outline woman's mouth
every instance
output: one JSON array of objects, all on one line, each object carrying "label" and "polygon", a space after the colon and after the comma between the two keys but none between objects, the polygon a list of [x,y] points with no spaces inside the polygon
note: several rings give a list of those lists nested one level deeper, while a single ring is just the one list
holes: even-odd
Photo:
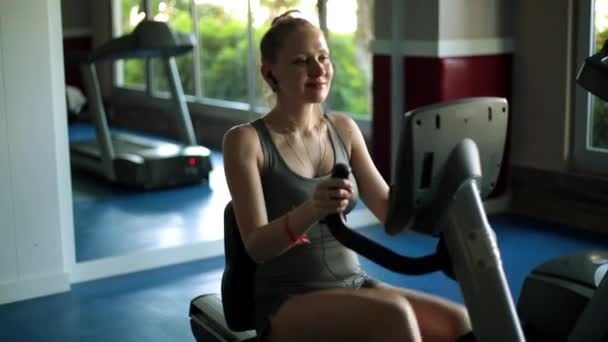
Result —
[{"label": "woman's mouth", "polygon": [[307,83],[306,86],[307,87],[309,88],[320,89],[326,86],[326,83],[322,82],[310,82],[312,83]]}]

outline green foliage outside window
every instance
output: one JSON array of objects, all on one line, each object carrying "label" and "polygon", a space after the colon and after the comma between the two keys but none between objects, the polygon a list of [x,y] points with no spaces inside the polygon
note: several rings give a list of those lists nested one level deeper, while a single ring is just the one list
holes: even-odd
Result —
[{"label": "green foliage outside window", "polygon": [[[145,65],[144,61],[135,59],[129,59],[124,61],[125,77],[125,82],[130,85],[143,85],[145,82]],[[122,26],[123,34],[129,33],[135,28],[129,24],[131,9],[140,5],[141,1],[139,0],[121,0]]]},{"label": "green foliage outside window", "polygon": [[[195,90],[194,82],[193,61],[193,53],[187,53],[176,57],[176,61],[181,79],[184,92],[188,94],[193,94]],[[171,29],[177,32],[190,32],[192,29],[192,21],[189,12],[182,10],[177,10],[173,15],[169,24]],[[164,64],[157,60],[154,60],[153,65],[155,76],[153,79],[153,89],[157,90],[166,91],[170,90]],[[187,6],[182,8],[188,8]]]},{"label": "green foliage outside window", "polygon": [[329,43],[331,58],[335,71],[331,94],[330,93],[329,104],[332,109],[346,112],[354,114],[367,114],[370,112],[369,103],[369,87],[370,81],[369,77],[359,66],[355,61],[357,60],[357,48],[354,43],[354,33],[348,34],[330,34]]},{"label": "green foliage outside window", "polygon": [[200,46],[203,84],[205,97],[242,102],[247,102],[247,70],[248,56],[247,33],[247,23],[224,15],[222,11],[220,15],[201,15],[199,21]]},{"label": "green foliage outside window", "polygon": [[[202,81],[205,97],[240,102],[248,102],[247,75],[248,51],[247,30],[247,23],[232,17],[223,12],[221,8],[209,4],[197,5],[199,21],[198,25],[199,29]],[[335,71],[335,75],[329,102],[332,109],[359,115],[368,115],[370,111],[369,102],[369,76],[357,63],[357,48],[354,42],[354,33],[350,34],[331,34],[329,40],[332,61]],[[192,95],[194,88],[192,53],[177,60],[184,89]],[[191,14],[187,11],[173,8],[170,25],[174,31],[189,32],[193,26]],[[142,63],[134,61],[125,63],[125,84],[142,84],[144,80]],[[162,69],[154,68],[160,72],[155,72],[153,81],[157,90],[166,88]],[[268,25],[254,29],[254,41],[259,42]],[[123,1],[123,16],[128,16],[128,8]],[[255,46],[256,60],[259,64],[259,47]],[[258,74],[258,84],[261,81]],[[264,102],[261,98],[260,105]]]}]

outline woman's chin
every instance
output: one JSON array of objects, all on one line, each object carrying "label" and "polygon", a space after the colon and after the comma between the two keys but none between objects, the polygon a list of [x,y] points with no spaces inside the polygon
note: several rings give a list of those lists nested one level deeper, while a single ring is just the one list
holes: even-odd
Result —
[{"label": "woman's chin", "polygon": [[323,103],[326,99],[326,97],[315,97],[317,98],[312,98],[308,101],[309,103],[318,104]]},{"label": "woman's chin", "polygon": [[327,91],[308,91],[305,96],[307,101],[307,102],[314,103],[321,103],[325,101],[328,95]]}]

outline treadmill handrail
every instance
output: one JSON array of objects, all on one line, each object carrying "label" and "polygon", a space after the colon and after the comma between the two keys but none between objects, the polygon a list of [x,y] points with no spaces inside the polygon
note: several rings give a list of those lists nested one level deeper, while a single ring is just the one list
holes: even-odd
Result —
[{"label": "treadmill handrail", "polygon": [[172,32],[166,23],[156,21],[144,20],[138,24],[131,33],[110,40],[94,50],[88,59],[88,63],[92,63],[124,59],[137,58],[141,59],[148,58],[164,58],[177,56],[191,51],[196,45],[196,39],[192,34],[188,34],[176,32]]},{"label": "treadmill handrail", "polygon": [[96,132],[96,136],[99,146],[101,158],[101,166],[102,172],[109,180],[116,180],[116,175],[113,162],[115,155],[112,139],[106,114],[103,102],[95,64],[84,64],[82,68],[86,89],[89,100],[92,115]]}]

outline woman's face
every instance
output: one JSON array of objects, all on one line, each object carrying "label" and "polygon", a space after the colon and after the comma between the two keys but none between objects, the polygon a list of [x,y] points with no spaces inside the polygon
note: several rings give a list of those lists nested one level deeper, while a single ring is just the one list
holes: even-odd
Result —
[{"label": "woman's face", "polygon": [[314,27],[304,26],[287,35],[282,47],[278,52],[277,61],[271,68],[273,75],[276,79],[277,83],[279,101],[286,100],[304,104],[309,103],[320,103],[325,100],[329,92],[333,75],[333,68],[329,56],[329,50],[322,31]]}]

